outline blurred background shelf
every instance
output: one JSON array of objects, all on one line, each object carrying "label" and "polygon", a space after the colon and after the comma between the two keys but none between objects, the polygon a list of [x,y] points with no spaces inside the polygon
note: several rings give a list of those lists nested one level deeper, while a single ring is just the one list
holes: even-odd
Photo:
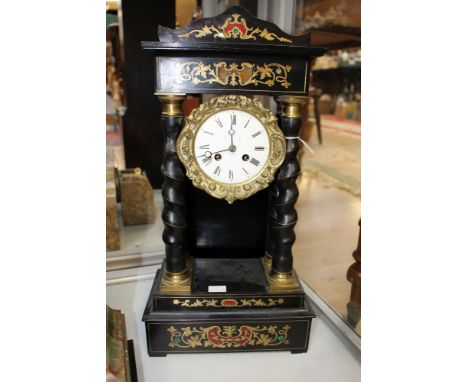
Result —
[{"label": "blurred background shelf", "polygon": [[310,28],[306,31],[311,33],[311,38],[310,42],[312,46],[318,46],[327,48],[329,50],[334,50],[350,48],[356,48],[361,46],[361,29],[356,27],[336,26],[326,26],[328,27],[316,28]]},{"label": "blurred background shelf", "polygon": [[310,44],[314,46],[320,46],[332,50],[361,47],[361,31],[360,0],[323,0],[319,1],[311,0],[297,0],[295,25],[296,29],[296,33],[311,33]]},{"label": "blurred background shelf", "polygon": [[326,72],[334,72],[335,74],[341,72],[349,72],[360,71],[361,67],[362,66],[351,66],[347,67],[329,68],[313,69],[313,73]]}]

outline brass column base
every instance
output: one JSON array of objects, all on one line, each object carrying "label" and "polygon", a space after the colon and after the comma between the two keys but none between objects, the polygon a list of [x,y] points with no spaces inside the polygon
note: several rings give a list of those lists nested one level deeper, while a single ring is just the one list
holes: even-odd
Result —
[{"label": "brass column base", "polygon": [[298,278],[294,270],[290,272],[278,272],[271,270],[266,270],[265,272],[267,280],[269,284],[269,291],[283,290],[300,289],[300,283]]},{"label": "brass column base", "polygon": [[182,272],[176,273],[172,273],[168,272],[164,265],[163,272],[160,287],[161,292],[191,292],[191,273],[188,267]]}]

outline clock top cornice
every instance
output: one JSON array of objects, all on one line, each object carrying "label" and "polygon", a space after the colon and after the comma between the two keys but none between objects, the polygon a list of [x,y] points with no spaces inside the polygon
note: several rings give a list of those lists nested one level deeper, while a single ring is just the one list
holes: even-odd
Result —
[{"label": "clock top cornice", "polygon": [[241,54],[290,55],[308,56],[310,59],[324,54],[326,50],[322,47],[309,47],[310,33],[296,36],[286,33],[273,23],[256,18],[241,6],[233,6],[218,16],[196,20],[183,28],[173,29],[162,26],[158,26],[159,41],[142,41],[142,48],[160,56],[179,54],[183,52],[188,54],[199,53],[206,55],[217,54],[221,52]]}]

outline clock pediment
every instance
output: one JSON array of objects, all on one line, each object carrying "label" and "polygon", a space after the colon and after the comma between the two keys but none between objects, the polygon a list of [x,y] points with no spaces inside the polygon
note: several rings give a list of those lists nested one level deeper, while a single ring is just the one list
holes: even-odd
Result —
[{"label": "clock pediment", "polygon": [[183,28],[173,29],[161,26],[158,29],[160,41],[171,43],[175,42],[201,44],[199,43],[224,43],[241,44],[246,43],[288,45],[308,46],[309,36],[308,34],[297,36],[291,35],[285,32],[273,23],[259,19],[254,16],[241,6],[233,6],[216,17],[197,20]]}]

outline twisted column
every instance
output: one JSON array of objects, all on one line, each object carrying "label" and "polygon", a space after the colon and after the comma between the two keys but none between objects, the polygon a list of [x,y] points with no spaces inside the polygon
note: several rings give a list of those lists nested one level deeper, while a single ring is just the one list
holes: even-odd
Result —
[{"label": "twisted column", "polygon": [[[276,212],[274,206],[274,201],[276,200],[278,193],[278,187],[275,179],[270,185],[269,189],[268,204],[268,215],[266,235],[265,254],[262,260],[263,264],[266,269],[271,270],[272,262],[272,255],[275,251],[275,243],[274,232],[272,228],[272,221],[274,221],[276,217]],[[277,98],[275,99],[277,106],[276,117],[278,121],[278,125],[281,130],[282,102]]]},{"label": "twisted column", "polygon": [[176,152],[176,140],[183,126],[184,119],[182,106],[186,95],[169,95],[158,95],[163,106],[162,117],[162,125],[164,136],[164,151],[161,169],[163,175],[162,196],[164,203],[162,218],[164,225],[163,238],[166,254],[166,267],[162,278],[161,290],[186,290],[190,285],[190,274],[188,266],[188,247],[186,235],[187,228],[186,185],[186,178],[183,166]]},{"label": "twisted column", "polygon": [[277,100],[282,104],[281,127],[286,139],[286,155],[285,159],[276,175],[275,182],[276,190],[272,191],[276,194],[272,200],[272,210],[270,216],[270,236],[273,240],[272,249],[273,249],[271,270],[269,276],[270,287],[289,288],[299,287],[299,283],[293,272],[293,266],[292,247],[296,239],[294,228],[297,222],[297,213],[294,207],[299,195],[296,180],[299,175],[300,167],[297,156],[300,146],[298,139],[293,139],[299,136],[302,125],[302,106],[308,101],[307,97],[280,96]]}]

